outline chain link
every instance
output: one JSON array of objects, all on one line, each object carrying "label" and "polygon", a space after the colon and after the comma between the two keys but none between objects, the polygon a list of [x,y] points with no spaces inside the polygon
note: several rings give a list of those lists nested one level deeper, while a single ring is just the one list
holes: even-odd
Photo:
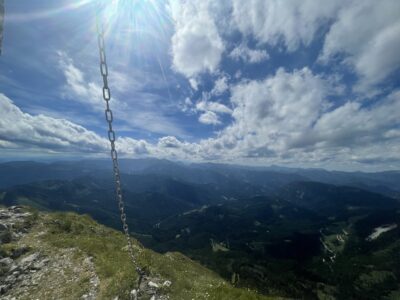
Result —
[{"label": "chain link", "polygon": [[134,253],[132,241],[129,232],[129,228],[126,219],[125,207],[123,199],[121,181],[120,172],[118,162],[118,156],[115,144],[115,132],[112,125],[113,119],[113,114],[110,106],[111,94],[110,89],[108,86],[108,67],[106,58],[104,36],[104,30],[102,25],[99,20],[99,15],[96,19],[97,31],[97,37],[100,60],[100,71],[103,81],[103,98],[106,104],[105,114],[105,118],[108,124],[108,138],[110,142],[111,150],[110,152],[113,165],[113,170],[116,186],[116,199],[118,203],[123,230],[127,241],[129,254],[136,271],[139,276],[139,286],[144,273],[136,260]]}]

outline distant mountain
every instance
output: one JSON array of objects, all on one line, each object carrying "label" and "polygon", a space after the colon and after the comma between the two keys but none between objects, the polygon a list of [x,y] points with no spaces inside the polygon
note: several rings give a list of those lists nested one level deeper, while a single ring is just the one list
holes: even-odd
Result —
[{"label": "distant mountain", "polygon": [[[392,195],[398,187],[392,184],[397,172],[389,176],[385,173],[338,173],[321,170],[272,169],[212,164],[195,164],[189,165],[163,160],[121,160],[122,178],[128,221],[133,234],[148,247],[161,252],[179,251],[198,261],[238,286],[255,288],[264,294],[284,296],[291,298],[316,299],[318,294],[339,299],[380,299],[375,295],[396,295],[400,289],[396,283],[400,280],[398,254],[400,250],[400,207],[398,198],[376,193],[376,185],[369,190],[358,187],[362,181],[366,184],[374,178]],[[26,204],[42,210],[72,211],[91,215],[95,220],[117,229],[121,228],[118,210],[114,198],[114,185],[109,161],[103,160],[41,164],[29,162],[10,163],[0,165],[0,205]],[[336,182],[348,182],[350,177],[358,179],[351,181],[354,185],[341,185]],[[317,174],[321,174],[320,182],[311,181]],[[334,185],[322,181],[335,181]]]},{"label": "distant mountain", "polygon": [[106,161],[101,161],[67,162],[43,163],[28,161],[19,161],[17,162],[9,162],[0,164],[0,187],[6,187],[45,180],[57,180],[72,179],[91,174],[95,175],[100,173],[98,172],[107,170],[107,166]]},{"label": "distant mountain", "polygon": [[345,217],[356,214],[360,215],[365,210],[370,211],[371,209],[378,210],[385,210],[397,207],[400,202],[392,198],[387,197],[377,193],[367,191],[356,187],[340,186],[325,184],[317,182],[294,182],[282,188],[277,192],[277,196],[297,206],[311,210],[320,215],[324,215],[338,217],[338,216]]},{"label": "distant mountain", "polygon": [[389,171],[368,173],[364,172],[351,172],[329,171],[321,169],[286,169],[286,173],[298,174],[306,178],[311,181],[345,186],[352,186],[391,196],[397,196],[399,199],[400,191],[400,171]]},{"label": "distant mountain", "polygon": [[[85,177],[69,180],[48,180],[10,187],[0,190],[0,204],[11,205],[22,204],[32,206],[42,210],[71,211],[89,214],[99,221],[115,228],[120,228],[120,222],[115,198],[112,178],[110,176],[105,178]],[[220,195],[210,192],[207,187],[179,182],[172,179],[157,175],[124,175],[124,196],[128,217],[128,221],[137,232],[146,231],[159,221],[172,215],[196,208],[205,204],[216,203],[222,199]]]},{"label": "distant mountain", "polygon": [[[159,175],[175,180],[194,184],[209,185],[219,188],[221,194],[228,193],[226,196],[246,197],[258,195],[265,195],[273,193],[282,187],[292,182],[309,181],[331,184],[352,186],[394,197],[400,198],[400,171],[381,172],[373,173],[328,171],[320,169],[296,169],[277,167],[251,167],[232,165],[207,163],[195,164],[187,164],[165,160],[147,158],[149,159],[120,159],[120,166],[122,173],[130,175]],[[80,161],[60,161],[51,163],[23,162],[11,162],[0,164],[0,187],[7,187],[44,180],[68,180],[88,176],[99,178],[109,178],[111,171],[111,164],[109,160],[84,160]]]}]

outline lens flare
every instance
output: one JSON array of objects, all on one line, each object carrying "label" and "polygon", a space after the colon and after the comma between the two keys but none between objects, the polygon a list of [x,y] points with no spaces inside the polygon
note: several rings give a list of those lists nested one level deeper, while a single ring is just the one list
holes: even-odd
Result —
[{"label": "lens flare", "polygon": [[[169,11],[169,1],[164,0],[60,0],[59,1],[38,5],[36,10],[15,12],[6,15],[6,22],[35,23],[32,27],[36,30],[38,22],[43,20],[52,34],[66,37],[60,42],[63,46],[62,50],[73,52],[76,59],[92,59],[96,54],[93,50],[96,41],[96,14],[99,18],[104,27],[105,35],[109,58],[114,62],[113,66],[121,72],[132,74],[141,68],[144,74],[159,72],[165,82],[168,78],[167,69],[163,64],[168,60],[170,40],[173,33],[173,23]],[[42,32],[36,32],[40,38]]]},{"label": "lens flare", "polygon": [[76,10],[82,7],[91,3],[95,2],[95,0],[81,0],[79,1],[75,1],[72,3],[65,4],[55,8],[44,10],[37,11],[33,12],[20,13],[16,14],[7,14],[7,22],[27,22],[36,20],[41,19],[53,17],[60,14],[67,12]]},{"label": "lens flare", "polygon": [[115,51],[119,51],[118,60],[127,64],[134,58],[136,64],[143,64],[149,60],[157,66],[162,59],[158,56],[168,54],[168,47],[171,36],[172,21],[168,12],[167,1],[163,0],[115,0],[111,1],[103,1],[100,8],[100,15],[105,28],[107,44],[111,47],[111,52]]}]

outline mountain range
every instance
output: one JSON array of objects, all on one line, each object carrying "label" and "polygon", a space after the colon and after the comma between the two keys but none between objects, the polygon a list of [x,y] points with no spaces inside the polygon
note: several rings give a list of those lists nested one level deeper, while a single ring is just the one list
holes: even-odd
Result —
[{"label": "mountain range", "polygon": [[[178,251],[201,263],[238,287],[256,289],[265,295],[312,299],[394,299],[400,294],[400,228],[400,171],[374,173],[329,171],[318,169],[293,169],[277,167],[251,167],[217,164],[190,164],[154,159],[120,160],[126,210],[132,234],[145,246],[161,253]],[[99,222],[117,229],[121,227],[117,206],[114,200],[114,187],[109,160],[87,160],[49,163],[25,162],[8,162],[0,165],[0,204],[9,205],[21,204],[31,206],[42,211],[71,211],[89,215]]]}]

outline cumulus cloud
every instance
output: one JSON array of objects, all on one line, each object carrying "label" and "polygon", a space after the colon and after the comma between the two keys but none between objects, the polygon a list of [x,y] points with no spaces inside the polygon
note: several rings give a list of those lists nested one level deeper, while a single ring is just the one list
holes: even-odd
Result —
[{"label": "cumulus cloud", "polygon": [[81,126],[63,119],[57,119],[41,115],[31,115],[23,112],[7,97],[3,94],[0,94],[0,140],[12,143],[21,148],[27,146],[46,149],[49,151],[61,151],[80,152],[88,152],[97,153],[105,150],[107,145],[106,140]]},{"label": "cumulus cloud", "polygon": [[237,60],[241,60],[246,63],[259,63],[268,59],[269,59],[269,56],[266,50],[254,49],[250,49],[247,45],[243,44],[240,44],[240,45],[233,49],[229,55],[232,59]]},{"label": "cumulus cloud", "polygon": [[194,78],[190,78],[189,81],[189,83],[192,89],[196,91],[197,91],[199,86],[199,82]]},{"label": "cumulus cloud", "polygon": [[329,99],[331,94],[335,94],[337,89],[333,81],[314,74],[308,68],[289,72],[279,69],[275,75],[259,81],[255,80],[240,83],[232,88],[232,102],[235,107],[232,114],[234,122],[223,130],[215,139],[208,141],[209,147],[215,149],[214,153],[222,153],[226,157],[232,157],[252,159],[257,158],[264,162],[274,163],[274,162],[309,165],[315,164],[334,165],[346,168],[346,163],[363,164],[362,158],[369,157],[372,161],[380,162],[379,157],[387,157],[394,161],[399,161],[400,136],[397,129],[400,125],[398,114],[400,110],[400,91],[395,91],[374,105],[365,105],[356,101],[349,101],[335,108]]},{"label": "cumulus cloud", "polygon": [[[322,143],[326,146],[335,146],[345,147],[349,145],[356,146],[363,146],[398,138],[398,130],[395,129],[400,123],[398,119],[398,114],[400,111],[400,91],[395,91],[374,105],[370,106],[363,106],[361,103],[350,101],[339,107],[323,115],[314,126],[310,134],[316,136],[316,142]],[[379,150],[377,154],[381,155]]]},{"label": "cumulus cloud", "polygon": [[165,148],[179,148],[181,144],[181,142],[175,137],[171,136],[167,136],[159,139],[158,144],[160,147]]},{"label": "cumulus cloud", "polygon": [[[337,93],[337,83],[330,78],[325,78],[313,73],[307,68],[290,72],[280,69],[274,75],[261,80],[247,80],[233,86],[231,100],[233,105],[232,114],[233,121],[214,137],[202,140],[194,144],[181,145],[180,149],[192,148],[191,156],[197,159],[212,159],[238,162],[281,163],[297,166],[322,166],[348,169],[365,167],[370,162],[374,162],[373,167],[387,165],[387,161],[398,162],[400,158],[400,133],[397,129],[400,123],[397,117],[400,110],[400,91],[395,91],[374,105],[366,105],[354,100],[338,105],[328,99]],[[210,124],[218,124],[217,115],[209,114],[204,121]],[[207,102],[200,102],[199,107],[207,111]],[[388,160],[382,160],[383,156]]]},{"label": "cumulus cloud", "polygon": [[320,60],[326,62],[334,58],[338,55],[342,55],[344,63],[352,66],[361,78],[361,82],[358,88],[364,89],[371,85],[379,83],[394,71],[400,67],[400,55],[397,53],[400,48],[400,6],[398,1],[394,0],[387,0],[379,1],[368,0],[364,1],[352,1],[342,8],[338,14],[337,19],[331,27],[326,37]]},{"label": "cumulus cloud", "polygon": [[[94,132],[89,130],[82,126],[64,119],[53,118],[43,115],[32,115],[24,112],[19,108],[4,94],[0,94],[0,148],[12,148],[18,151],[31,151],[35,149],[39,149],[48,153],[60,153],[64,154],[73,153],[77,153],[89,155],[108,155],[109,151],[109,147],[108,140]],[[146,155],[150,153],[151,146],[145,140],[138,140],[126,138],[117,138],[117,149],[123,155]]]},{"label": "cumulus cloud", "polygon": [[[174,136],[163,136],[155,143],[124,137],[117,137],[117,147],[121,155],[127,157],[150,156],[198,161],[207,160],[219,160],[246,163],[280,163],[299,166],[322,166],[341,168],[362,168],[371,163],[374,167],[388,166],[389,162],[395,167],[400,158],[400,136],[398,114],[400,110],[400,91],[395,91],[372,106],[366,106],[356,101],[350,101],[336,107],[332,106],[328,96],[335,90],[330,81],[312,73],[308,68],[289,72],[281,69],[274,75],[261,80],[241,82],[233,87],[231,100],[234,105],[232,112],[233,122],[215,136],[192,143],[180,140]],[[108,155],[108,144],[107,140],[81,126],[65,120],[52,118],[41,115],[34,116],[23,112],[7,97],[0,93],[0,147],[18,149],[41,149],[46,152],[69,153],[78,153],[92,155]],[[217,114],[205,109],[203,121],[209,124],[218,124]],[[207,109],[209,104],[204,104]]]},{"label": "cumulus cloud", "polygon": [[242,137],[241,144],[246,144],[247,148],[259,149],[266,148],[276,151],[283,151],[291,147],[297,137],[306,133],[323,112],[327,110],[330,104],[326,99],[329,89],[326,82],[320,77],[313,74],[308,68],[289,73],[282,69],[277,70],[276,75],[260,81],[255,80],[241,83],[232,88],[232,102],[235,107],[232,116],[236,122],[226,131]]},{"label": "cumulus cloud", "polygon": [[89,105],[97,110],[102,110],[103,103],[102,98],[102,87],[99,85],[86,79],[84,73],[78,68],[74,64],[72,59],[64,52],[58,51],[59,61],[59,66],[65,77],[66,82],[65,91],[65,96],[72,99]]},{"label": "cumulus cloud", "polygon": [[[301,46],[309,46],[319,30],[330,23],[332,24],[326,36],[320,61],[325,62],[340,57],[344,63],[352,67],[361,78],[357,90],[365,90],[372,85],[379,83],[399,68],[400,64],[400,57],[397,53],[400,46],[400,6],[397,0],[386,0],[377,2],[373,0],[359,1],[329,1],[321,6],[319,1],[313,0],[299,1],[293,0],[285,1],[273,0],[269,1],[257,0],[245,1],[233,0],[233,26],[246,36],[252,37],[260,44],[267,44],[271,46],[279,46],[281,42],[289,52],[294,52]],[[240,45],[229,54],[232,58],[255,62],[265,56],[255,52],[251,53],[244,45]]]},{"label": "cumulus cloud", "polygon": [[343,2],[347,1],[326,1],[322,6],[319,1],[313,0],[303,0],[305,1],[289,0],[284,1],[274,0],[267,1],[261,0],[251,0],[247,1],[233,0],[233,14],[234,24],[240,32],[247,36],[253,37],[260,43],[266,43],[270,45],[275,46],[282,42],[288,51],[294,51],[301,45],[309,45],[313,39],[321,24],[325,24],[333,18]]},{"label": "cumulus cloud", "polygon": [[[176,30],[172,40],[173,64],[176,70],[190,77],[206,71],[215,71],[219,64],[225,48],[222,33],[227,35],[238,30],[245,38],[254,39],[258,45],[268,45],[272,47],[282,47],[289,52],[294,52],[301,46],[309,46],[316,36],[325,40],[319,61],[325,63],[338,58],[352,68],[360,78],[356,91],[366,91],[372,86],[380,83],[400,67],[400,57],[397,53],[400,46],[400,6],[397,0],[329,1],[323,4],[316,0],[299,1],[293,0],[282,1],[276,0],[222,1],[219,6],[227,7],[223,12],[229,16],[230,21],[220,22],[216,25],[219,19],[227,19],[225,15],[217,15],[210,12],[210,8],[215,9],[208,1],[172,1],[172,15],[176,25]],[[229,57],[249,63],[257,63],[267,59],[270,55],[264,50],[250,49],[243,41],[229,53]],[[324,38],[317,34],[328,27],[328,32]]]},{"label": "cumulus cloud", "polygon": [[211,94],[217,96],[219,96],[226,92],[229,88],[228,80],[227,76],[220,76],[215,82],[214,88],[212,89]]},{"label": "cumulus cloud", "polygon": [[207,111],[203,113],[202,113],[199,118],[199,122],[204,123],[202,124],[215,125],[221,124],[221,120],[220,122],[219,118],[215,112],[211,111]]},{"label": "cumulus cloud", "polygon": [[222,103],[208,101],[202,100],[196,104],[196,109],[199,111],[204,111],[202,112],[211,111],[215,113],[226,114],[231,114],[232,112],[232,110],[225,105],[221,104]]},{"label": "cumulus cloud", "polygon": [[222,40],[219,34],[214,20],[210,13],[210,6],[209,1],[198,1],[174,0],[170,1],[171,15],[175,25],[175,32],[172,38],[172,48],[173,66],[175,70],[188,77],[192,77],[204,72],[215,72],[221,60],[221,56],[225,48]]},{"label": "cumulus cloud", "polygon": [[199,117],[199,122],[210,125],[217,125],[222,123],[218,115],[223,114],[232,114],[232,110],[225,105],[217,102],[208,101],[203,99],[204,100],[202,100],[196,104],[196,111],[201,112],[201,114]]},{"label": "cumulus cloud", "polygon": [[120,154],[129,157],[146,156],[152,153],[153,149],[151,144],[144,140],[138,140],[127,137],[121,137],[116,140],[116,146]]},{"label": "cumulus cloud", "polygon": [[[12,150],[15,155],[19,153],[32,153],[39,151],[43,154],[49,154],[91,156],[109,156],[109,143],[107,139],[94,132],[89,130],[82,126],[61,118],[54,118],[43,115],[32,115],[24,112],[17,106],[6,96],[0,93],[0,149],[7,150]],[[139,157],[153,156],[163,158],[169,158],[190,159],[195,160],[199,158],[200,148],[198,144],[179,141],[175,136],[167,136],[159,139],[157,143],[152,144],[144,140],[139,140],[128,137],[117,137],[116,144],[117,150],[120,156],[132,158]]]}]

